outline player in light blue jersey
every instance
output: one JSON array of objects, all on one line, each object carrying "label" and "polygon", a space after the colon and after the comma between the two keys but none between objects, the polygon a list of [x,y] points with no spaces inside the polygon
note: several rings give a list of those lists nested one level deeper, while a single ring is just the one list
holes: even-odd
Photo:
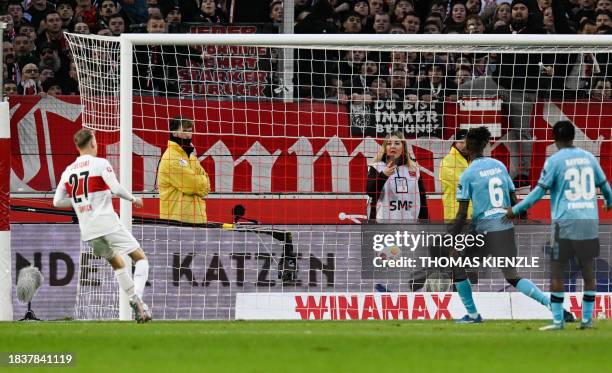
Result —
[{"label": "player in light blue jersey", "polygon": [[511,218],[525,211],[545,195],[546,191],[550,191],[551,218],[554,232],[552,250],[551,293],[551,307],[553,315],[553,324],[540,329],[543,330],[563,330],[564,322],[561,309],[564,299],[564,288],[563,275],[567,262],[575,256],[579,261],[584,283],[581,329],[592,329],[593,311],[596,293],[596,285],[593,261],[599,255],[597,187],[604,194],[606,210],[612,207],[612,190],[598,161],[592,154],[573,145],[575,131],[572,123],[568,121],[560,121],[553,126],[553,134],[555,143],[559,151],[547,159],[536,187],[522,202],[507,210],[507,217]]},{"label": "player in light blue jersey", "polygon": [[[451,228],[451,233],[459,234],[465,224],[469,202],[472,201],[473,211],[472,224],[478,234],[484,235],[484,245],[476,255],[480,256],[507,257],[516,257],[518,253],[515,241],[514,227],[511,221],[501,219],[506,213],[504,206],[516,204],[516,198],[513,183],[504,164],[497,160],[483,155],[484,150],[490,139],[490,131],[485,127],[471,128],[466,137],[466,144],[471,163],[469,167],[462,173],[457,189],[457,199],[459,206],[455,222]],[[478,312],[473,300],[470,281],[464,268],[456,267],[453,270],[453,277],[458,292],[468,314],[457,322],[464,323],[475,323],[482,322],[482,318]],[[510,267],[501,268],[506,280],[519,291],[549,308],[550,299],[534,284],[530,280],[522,278],[518,275],[516,268]],[[462,255],[455,250],[452,255]]]}]

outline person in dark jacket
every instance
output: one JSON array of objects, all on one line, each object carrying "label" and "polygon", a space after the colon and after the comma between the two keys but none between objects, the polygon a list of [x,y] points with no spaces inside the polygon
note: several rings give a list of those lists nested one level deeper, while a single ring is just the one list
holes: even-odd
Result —
[{"label": "person in dark jacket", "polygon": [[[531,167],[532,148],[531,119],[532,110],[540,88],[550,88],[550,78],[554,73],[553,63],[555,58],[551,55],[532,53],[502,53],[500,57],[499,67],[495,76],[485,76],[474,79],[461,85],[458,89],[458,96],[498,96],[509,104],[510,128],[507,135],[510,141],[507,145],[511,154],[509,171],[517,187],[529,186],[529,174]],[[537,4],[527,0],[512,0],[512,24],[495,29],[499,33],[524,34],[545,34],[542,25],[542,17],[537,8]]]},{"label": "person in dark jacket", "polygon": [[[296,74],[299,97],[325,98],[325,91],[326,83],[330,81],[336,74],[339,57],[337,52],[321,50],[301,49],[296,49]],[[297,34],[329,34],[338,33],[338,30],[333,21],[334,17],[334,9],[327,0],[319,0],[311,7],[311,13],[295,26],[294,32]]]}]

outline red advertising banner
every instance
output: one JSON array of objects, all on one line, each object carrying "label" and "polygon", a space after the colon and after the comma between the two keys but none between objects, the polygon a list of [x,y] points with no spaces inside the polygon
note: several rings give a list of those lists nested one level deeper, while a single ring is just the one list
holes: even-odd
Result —
[{"label": "red advertising banner", "polygon": [[[155,192],[157,162],[166,147],[168,136],[168,119],[178,115],[194,118],[196,127],[193,141],[200,160],[210,177],[213,192],[208,199],[208,215],[212,221],[231,219],[231,205],[243,203],[252,217],[268,223],[357,223],[366,213],[365,187],[368,161],[377,153],[380,142],[372,138],[351,137],[349,114],[344,105],[313,102],[290,103],[271,101],[251,101],[187,100],[146,97],[134,99],[134,121],[133,189],[137,192]],[[12,168],[11,173],[11,192],[49,192],[54,190],[63,170],[77,154],[72,143],[72,136],[81,126],[81,108],[78,97],[25,97],[11,97]],[[535,139],[531,180],[537,180],[546,155],[553,152],[551,128],[555,121],[564,116],[577,125],[577,140],[599,158],[606,173],[612,176],[612,129],[612,106],[603,103],[573,102],[560,104],[540,103],[535,106],[533,123]],[[441,160],[451,146],[457,120],[455,104],[447,104],[443,109],[443,139],[408,139],[411,151],[419,163],[427,192],[431,195],[430,213],[432,218],[441,218],[442,212],[435,195],[440,189],[437,177]],[[119,133],[99,133],[101,156],[105,156],[118,168]],[[503,144],[504,134],[494,146],[493,155],[506,163],[508,154]],[[148,213],[156,215],[156,202],[152,201]]]}]

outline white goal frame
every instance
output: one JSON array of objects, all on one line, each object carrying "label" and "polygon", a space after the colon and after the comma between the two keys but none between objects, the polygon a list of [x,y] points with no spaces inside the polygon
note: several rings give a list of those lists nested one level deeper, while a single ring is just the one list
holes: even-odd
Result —
[{"label": "white goal frame", "polygon": [[[132,192],[132,108],[133,48],[138,45],[197,45],[260,46],[284,48],[293,48],[300,47],[318,49],[358,46],[367,46],[373,49],[396,49],[406,48],[422,50],[470,51],[481,47],[509,51],[509,47],[537,47],[535,51],[543,53],[553,53],[557,47],[572,47],[572,51],[579,52],[580,47],[590,50],[599,46],[612,46],[612,35],[533,35],[491,34],[468,35],[454,34],[448,35],[420,34],[416,35],[398,34],[387,34],[383,35],[369,34],[348,35],[342,34],[313,35],[307,34],[123,34],[119,38],[120,44],[120,181],[128,191]],[[132,217],[132,203],[121,199],[120,208],[121,220],[127,229],[131,229]],[[131,320],[131,310],[126,296],[122,294],[120,298],[119,314],[121,320]],[[534,49],[512,50],[512,53],[533,52]],[[284,81],[291,82],[291,78]]]}]

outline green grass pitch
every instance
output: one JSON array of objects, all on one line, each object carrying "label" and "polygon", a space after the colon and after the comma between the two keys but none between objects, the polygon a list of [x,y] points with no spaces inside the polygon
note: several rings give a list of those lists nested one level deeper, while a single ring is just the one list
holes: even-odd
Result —
[{"label": "green grass pitch", "polygon": [[[612,321],[599,321],[595,330],[576,330],[576,323],[567,325],[566,330],[559,332],[540,332],[536,329],[546,321],[490,321],[477,325],[456,325],[449,321],[304,321],[262,322],[240,321],[218,322],[153,322],[145,325],[117,322],[76,322],[0,323],[0,352],[74,352],[76,366],[67,368],[46,368],[51,372],[65,371],[82,372],[162,372],[171,373],[194,372],[431,372],[513,372],[518,373],[539,372],[611,372]],[[37,367],[8,369],[0,366],[0,371],[46,371]]]}]

